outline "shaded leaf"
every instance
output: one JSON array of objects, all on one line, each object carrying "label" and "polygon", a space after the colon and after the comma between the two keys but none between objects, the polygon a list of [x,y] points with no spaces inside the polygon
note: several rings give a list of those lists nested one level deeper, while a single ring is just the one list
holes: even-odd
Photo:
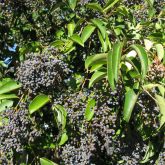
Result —
[{"label": "shaded leaf", "polygon": [[0,100],[7,99],[12,99],[17,98],[19,97],[14,94],[1,94],[0,96]]},{"label": "shaded leaf", "polygon": [[93,86],[93,84],[97,82],[106,76],[106,72],[100,71],[96,71],[92,76],[89,82],[89,88]]},{"label": "shaded leaf", "polygon": [[163,98],[163,97],[159,95],[155,95],[157,102],[158,105],[160,110],[161,115],[160,122],[161,127],[165,122],[165,98]]},{"label": "shaded leaf", "polygon": [[111,50],[108,54],[107,65],[107,74],[109,83],[112,90],[116,89],[115,88],[114,78],[114,74],[112,64],[112,52]]},{"label": "shaded leaf", "polygon": [[119,42],[117,43],[115,43],[113,47],[112,56],[112,69],[114,74],[114,78],[116,81],[117,83],[118,80],[119,68],[121,57],[122,50],[123,44],[124,43]]},{"label": "shaded leaf", "polygon": [[66,125],[66,119],[67,113],[64,107],[60,105],[55,105],[54,109],[56,110],[57,114],[57,122],[59,123],[57,123],[60,127],[62,124],[62,131],[65,127]]},{"label": "shaded leaf", "polygon": [[124,119],[126,122],[130,122],[129,121],[131,117],[132,112],[137,100],[138,96],[139,95],[135,93],[133,89],[130,89],[130,90],[126,92],[125,97],[124,107],[124,111],[123,116],[124,114]]},{"label": "shaded leaf", "polygon": [[137,52],[140,59],[141,65],[141,70],[142,74],[141,72],[142,78],[143,79],[144,79],[147,73],[148,69],[148,56],[145,50],[141,45],[135,44],[136,45],[131,45],[131,49],[132,48]]},{"label": "shaded leaf", "polygon": [[50,102],[50,100],[48,96],[43,94],[36,96],[32,101],[29,106],[29,110],[30,114],[31,114],[38,110],[42,107],[49,102]]}]

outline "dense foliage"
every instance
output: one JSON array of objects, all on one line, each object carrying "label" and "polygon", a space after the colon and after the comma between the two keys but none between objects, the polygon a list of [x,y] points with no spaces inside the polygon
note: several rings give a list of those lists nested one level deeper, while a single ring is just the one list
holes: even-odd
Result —
[{"label": "dense foliage", "polygon": [[164,134],[165,126],[165,15],[165,0],[45,0],[38,0],[34,1],[24,0],[8,1],[0,0],[0,164],[4,165],[13,164],[70,165],[115,165],[122,164],[131,165],[146,164],[165,165],[165,138]]}]

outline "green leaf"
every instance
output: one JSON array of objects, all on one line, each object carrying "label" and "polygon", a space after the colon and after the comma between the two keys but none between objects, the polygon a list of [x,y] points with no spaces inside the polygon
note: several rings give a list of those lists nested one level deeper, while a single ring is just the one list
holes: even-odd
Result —
[{"label": "green leaf", "polygon": [[162,45],[163,44],[157,44],[155,45],[157,52],[158,58],[160,61],[164,58],[165,54],[165,51]]},{"label": "green leaf", "polygon": [[31,114],[38,110],[42,107],[49,102],[50,102],[50,100],[48,96],[43,94],[36,96],[32,101],[29,106],[29,110],[30,114]]},{"label": "green leaf", "polygon": [[72,10],[74,10],[77,4],[77,0],[68,0],[69,5]]},{"label": "green leaf", "polygon": [[12,107],[14,102],[11,100],[3,100],[1,101],[0,102],[0,112],[4,111],[4,109],[5,111],[7,107],[8,108]]},{"label": "green leaf", "polygon": [[98,19],[92,19],[91,21],[100,31],[102,35],[103,39],[105,39],[106,35],[106,29],[102,20]]},{"label": "green leaf", "polygon": [[110,86],[113,91],[115,88],[114,78],[114,74],[112,66],[112,52],[111,50],[108,54],[107,67],[107,75]]},{"label": "green leaf", "polygon": [[107,12],[119,1],[121,0],[109,0],[104,9],[103,8],[103,12]]},{"label": "green leaf", "polygon": [[40,164],[43,165],[59,165],[55,163],[46,158],[42,157],[44,158],[40,158]]},{"label": "green leaf", "polygon": [[92,76],[89,82],[89,88],[93,86],[93,84],[104,78],[106,76],[106,72],[100,71],[96,71]]},{"label": "green leaf", "polygon": [[0,94],[2,94],[10,92],[17,89],[21,87],[21,84],[15,81],[12,80],[6,83],[0,87]]},{"label": "green leaf", "polygon": [[60,40],[56,40],[50,44],[52,45],[50,46],[59,47],[63,47],[64,46],[64,42]]},{"label": "green leaf", "polygon": [[99,5],[101,4],[95,3],[87,3],[86,7],[100,12],[102,13],[103,12],[103,8]]},{"label": "green leaf", "polygon": [[69,37],[73,35],[75,27],[75,23],[73,22],[72,22],[67,25],[68,31],[68,35]]},{"label": "green leaf", "polygon": [[95,27],[91,25],[87,25],[83,30],[81,36],[82,41],[85,42],[86,42],[86,41],[91,35],[94,31],[95,29]]},{"label": "green leaf", "polygon": [[85,118],[88,122],[89,121],[93,118],[94,112],[94,108],[96,104],[96,101],[94,99],[90,99],[92,100],[89,100],[85,111]]},{"label": "green leaf", "polygon": [[65,133],[63,133],[61,137],[61,139],[59,143],[60,146],[64,144],[65,144],[68,139],[68,135]]},{"label": "green leaf", "polygon": [[159,95],[155,95],[157,102],[158,105],[160,110],[161,115],[160,122],[161,127],[165,122],[165,98],[163,98],[163,97]]},{"label": "green leaf", "polygon": [[67,113],[64,107],[60,105],[55,105],[54,109],[56,110],[57,114],[57,123],[60,127],[62,124],[62,130],[64,130],[66,125],[66,119]]},{"label": "green leaf", "polygon": [[130,122],[129,121],[131,117],[132,112],[138,97],[138,94],[135,93],[133,89],[130,89],[130,90],[126,92],[125,96],[124,109],[124,115],[123,113],[124,117],[124,119],[126,122]]},{"label": "green leaf", "polygon": [[116,81],[117,83],[118,79],[119,71],[119,67],[120,63],[122,50],[123,46],[123,43],[119,42],[117,43],[115,43],[113,47],[112,56],[112,70],[114,74],[114,78]]},{"label": "green leaf", "polygon": [[155,152],[154,154],[154,146],[151,142],[150,140],[149,143],[150,144],[148,144],[146,152],[144,157],[142,161],[139,162],[142,163],[148,163],[146,162],[150,161],[150,159],[153,155],[154,157]]},{"label": "green leaf", "polygon": [[19,97],[14,94],[1,94],[0,96],[0,100],[7,99],[12,99],[17,98]]},{"label": "green leaf", "polygon": [[103,51],[104,52],[106,52],[108,48],[107,42],[104,40],[100,32],[98,30],[98,33],[99,39],[102,45]]},{"label": "green leaf", "polygon": [[140,59],[141,65],[141,70],[142,74],[141,72],[142,78],[143,79],[144,79],[147,73],[148,69],[148,56],[145,50],[141,45],[135,44],[136,45],[131,45],[131,49],[132,47],[138,54]]},{"label": "green leaf", "polygon": [[83,47],[84,47],[84,44],[81,38],[78,34],[74,34],[69,38],[72,40],[77,43]]},{"label": "green leaf", "polygon": [[86,69],[94,64],[98,64],[104,62],[106,63],[107,55],[107,53],[100,53],[102,54],[97,54],[87,57],[87,59],[85,61],[85,67]]},{"label": "green leaf", "polygon": [[94,63],[90,69],[90,72],[94,72],[95,71],[100,70],[105,63],[103,60],[103,63],[95,64]]}]

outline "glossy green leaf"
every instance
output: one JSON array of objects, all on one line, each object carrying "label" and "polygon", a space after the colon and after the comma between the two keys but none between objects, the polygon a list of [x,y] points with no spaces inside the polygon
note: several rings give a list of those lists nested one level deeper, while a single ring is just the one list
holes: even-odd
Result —
[{"label": "glossy green leaf", "polygon": [[117,43],[115,43],[113,47],[112,54],[112,69],[114,74],[114,78],[116,82],[118,81],[119,69],[119,68],[121,57],[123,45],[123,43],[119,42]]},{"label": "glossy green leaf", "polygon": [[162,45],[163,44],[157,44],[155,45],[157,52],[158,58],[160,61],[164,58],[165,54],[165,51]]},{"label": "glossy green leaf", "polygon": [[106,76],[106,72],[100,71],[96,71],[92,76],[89,82],[89,88],[93,86],[93,84],[104,78]]},{"label": "glossy green leaf", "polygon": [[109,0],[107,4],[106,3],[104,10],[103,8],[103,12],[107,12],[113,7],[114,7],[115,4],[121,0]]},{"label": "glossy green leaf", "polygon": [[112,64],[112,52],[111,50],[108,54],[107,65],[107,75],[110,86],[113,91],[115,88],[114,75]]},{"label": "glossy green leaf", "polygon": [[124,111],[123,116],[125,121],[128,122],[129,122],[129,121],[131,117],[132,112],[137,100],[138,96],[139,95],[135,93],[133,89],[130,89],[130,90],[126,92],[125,97],[124,107]]},{"label": "glossy green leaf", "polygon": [[6,83],[0,87],[0,94],[2,94],[10,92],[17,89],[21,87],[21,84],[15,81],[12,80]]},{"label": "glossy green leaf", "polygon": [[1,101],[0,102],[0,112],[4,111],[7,107],[8,108],[12,107],[14,102],[11,100],[3,100]]},{"label": "glossy green leaf", "polygon": [[78,34],[74,34],[69,38],[72,40],[83,47],[84,47],[84,44],[81,38]]},{"label": "glossy green leaf", "polygon": [[105,63],[103,60],[103,63],[93,64],[91,68],[90,67],[90,72],[94,72],[95,71],[100,70]]},{"label": "glossy green leaf", "polygon": [[12,99],[17,98],[19,97],[14,94],[0,94],[0,100],[7,99]]},{"label": "glossy green leaf", "polygon": [[101,4],[95,3],[87,3],[86,7],[92,9],[96,11],[98,11],[102,13],[103,12],[103,8],[99,5]]},{"label": "glossy green leaf", "polygon": [[69,37],[73,35],[75,27],[75,23],[73,22],[72,22],[67,25],[68,31],[68,35]]},{"label": "glossy green leaf", "polygon": [[40,158],[40,164],[43,165],[59,165],[55,163],[48,159],[43,157],[44,158]]},{"label": "glossy green leaf", "polygon": [[66,143],[68,139],[68,135],[65,133],[63,133],[60,140],[59,144],[60,146]]},{"label": "glossy green leaf", "polygon": [[135,44],[136,45],[131,45],[131,49],[132,48],[137,52],[140,59],[141,65],[141,71],[142,79],[144,79],[148,71],[148,56],[145,50],[141,45]]},{"label": "glossy green leaf", "polygon": [[68,0],[69,5],[72,10],[74,10],[77,4],[77,0]]},{"label": "glossy green leaf", "polygon": [[89,100],[89,101],[85,110],[85,118],[88,122],[89,121],[93,118],[94,112],[94,108],[96,104],[96,101],[93,99]]},{"label": "glossy green leaf", "polygon": [[165,98],[163,98],[163,97],[159,95],[155,95],[157,102],[158,105],[160,110],[161,115],[160,122],[161,127],[165,122]]},{"label": "glossy green leaf", "polygon": [[103,39],[105,39],[106,35],[106,29],[102,20],[98,19],[92,19],[91,21],[100,31],[102,35]]},{"label": "glossy green leaf", "polygon": [[95,29],[95,27],[91,25],[87,25],[83,30],[81,36],[82,41],[85,42],[86,42],[86,41],[91,35],[94,31]]},{"label": "glossy green leaf", "polygon": [[42,107],[49,102],[50,102],[50,100],[48,96],[43,94],[36,96],[31,102],[29,106],[29,110],[30,114],[34,113],[35,112],[41,108]]},{"label": "glossy green leaf", "polygon": [[103,50],[103,52],[106,52],[108,48],[108,44],[106,42],[103,38],[100,32],[98,30],[98,36],[102,46]]},{"label": "glossy green leaf", "polygon": [[87,57],[87,59],[85,61],[85,67],[86,69],[94,64],[98,64],[104,62],[106,63],[107,55],[107,53],[99,53],[101,54],[97,54]]}]

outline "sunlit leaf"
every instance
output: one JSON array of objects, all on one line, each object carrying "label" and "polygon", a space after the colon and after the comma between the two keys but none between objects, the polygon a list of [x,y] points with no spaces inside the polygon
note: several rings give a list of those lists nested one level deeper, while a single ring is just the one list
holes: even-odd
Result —
[{"label": "sunlit leaf", "polygon": [[72,22],[67,25],[68,31],[68,35],[69,37],[73,35],[75,27],[75,23],[73,22]]},{"label": "sunlit leaf", "polygon": [[87,59],[85,61],[85,67],[86,69],[94,64],[98,64],[104,62],[106,63],[107,55],[107,53],[99,53],[101,54],[97,54],[87,57]]},{"label": "sunlit leaf", "polygon": [[100,12],[102,13],[103,12],[103,8],[99,5],[101,4],[95,3],[87,3],[86,7]]},{"label": "sunlit leaf", "polygon": [[93,99],[89,100],[89,101],[85,110],[85,118],[88,122],[89,121],[93,118],[94,113],[94,109],[96,102],[94,99]]},{"label": "sunlit leaf", "polygon": [[105,39],[106,35],[106,29],[102,20],[98,19],[92,19],[91,21],[100,31],[102,35],[103,39]]},{"label": "sunlit leaf", "polygon": [[160,61],[164,58],[165,54],[165,51],[162,45],[163,44],[157,44],[155,45],[157,52],[158,58]]},{"label": "sunlit leaf", "polygon": [[77,4],[77,0],[68,0],[69,5],[72,10],[74,10]]},{"label": "sunlit leaf", "polygon": [[0,87],[0,94],[2,94],[10,92],[17,89],[21,87],[21,84],[15,81],[11,80],[12,81],[9,81]]},{"label": "sunlit leaf", "polygon": [[77,43],[83,47],[84,47],[84,44],[81,38],[78,34],[74,34],[69,38],[72,40]]},{"label": "sunlit leaf", "polygon": [[44,158],[40,158],[40,164],[43,165],[59,165],[55,163],[46,158],[42,157]]},{"label": "sunlit leaf", "polygon": [[65,133],[63,133],[60,140],[59,144],[60,146],[66,143],[68,139],[68,135]]},{"label": "sunlit leaf", "polygon": [[41,108],[42,107],[49,102],[50,102],[50,100],[48,96],[43,94],[36,96],[32,101],[29,106],[29,110],[30,114],[31,114],[35,112]]},{"label": "sunlit leaf", "polygon": [[17,98],[19,97],[14,94],[0,94],[0,100],[7,99],[12,99]]},{"label": "sunlit leaf", "polygon": [[3,100],[1,101],[0,102],[0,112],[1,112],[7,109],[8,108],[12,107],[14,102],[11,100]]},{"label": "sunlit leaf", "polygon": [[94,31],[95,29],[95,27],[91,25],[87,25],[83,30],[81,36],[82,41],[85,42],[91,35]]}]

